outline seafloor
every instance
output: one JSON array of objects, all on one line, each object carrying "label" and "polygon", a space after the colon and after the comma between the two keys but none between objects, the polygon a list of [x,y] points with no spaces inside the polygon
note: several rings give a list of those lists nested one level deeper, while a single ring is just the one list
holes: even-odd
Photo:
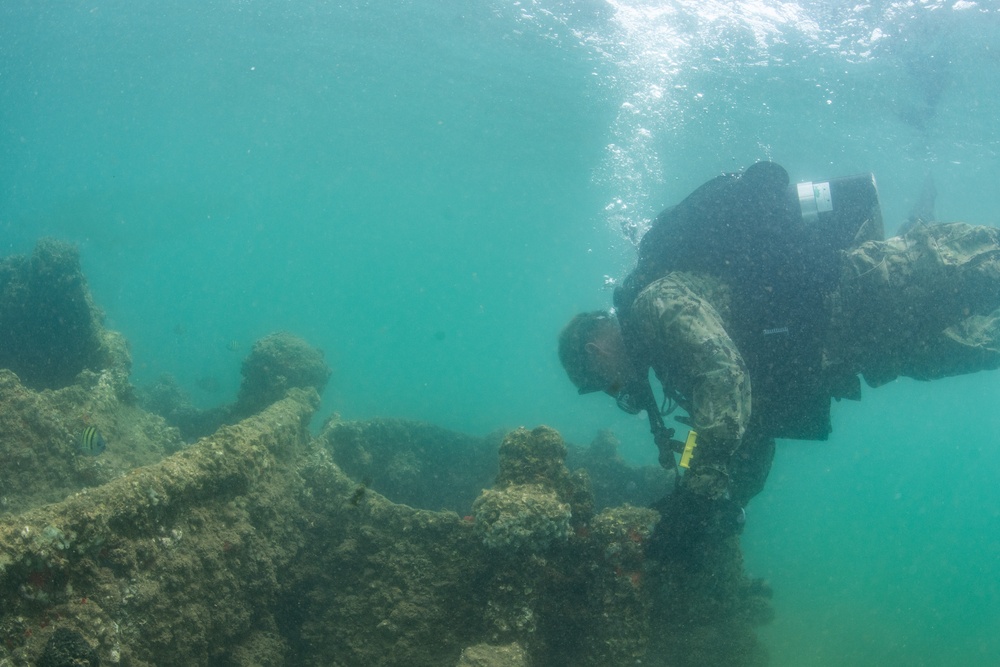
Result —
[{"label": "seafloor", "polygon": [[[700,552],[697,563],[654,556],[650,549],[660,514],[650,507],[672,489],[672,476],[659,468],[630,468],[619,459],[613,434],[599,433],[589,447],[573,447],[544,425],[480,439],[421,423],[385,419],[356,422],[330,418],[316,434],[309,426],[330,375],[321,353],[290,333],[276,333],[257,342],[244,361],[241,391],[231,404],[198,411],[170,378],[142,390],[131,385],[129,348],[120,334],[105,329],[72,245],[47,238],[31,254],[0,261],[0,666],[127,665],[519,666],[762,665],[767,659],[752,630],[771,614],[762,587],[744,577],[737,537]],[[109,445],[96,457],[80,451],[80,434],[95,426]]]}]

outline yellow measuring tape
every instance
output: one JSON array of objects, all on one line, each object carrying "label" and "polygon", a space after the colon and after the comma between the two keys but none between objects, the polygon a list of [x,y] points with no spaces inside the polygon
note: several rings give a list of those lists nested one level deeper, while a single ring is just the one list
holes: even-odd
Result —
[{"label": "yellow measuring tape", "polygon": [[693,455],[694,450],[697,445],[697,432],[693,430],[690,430],[687,436],[684,447],[679,464],[683,468],[689,468],[690,461]]}]

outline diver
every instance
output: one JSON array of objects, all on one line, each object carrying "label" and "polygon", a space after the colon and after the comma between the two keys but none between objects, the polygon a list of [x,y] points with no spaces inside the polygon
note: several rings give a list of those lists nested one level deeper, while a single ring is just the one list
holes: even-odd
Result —
[{"label": "diver", "polygon": [[[640,244],[638,264],[616,290],[614,309],[577,314],[559,334],[560,362],[580,393],[605,392],[629,413],[647,412],[662,466],[674,468],[678,452],[685,470],[663,510],[665,539],[675,544],[710,534],[734,535],[741,530],[746,503],[762,489],[773,459],[776,438],[823,440],[830,434],[830,399],[861,399],[860,378],[874,388],[901,376],[929,380],[1000,367],[1000,228],[918,220],[903,235],[883,240],[881,215],[872,177],[845,179],[843,183],[790,185],[786,171],[774,163],[760,162],[739,173],[717,177],[659,216]],[[691,432],[682,445],[662,422],[668,403],[683,407]],[[663,389],[662,407],[649,384],[650,369]]]}]

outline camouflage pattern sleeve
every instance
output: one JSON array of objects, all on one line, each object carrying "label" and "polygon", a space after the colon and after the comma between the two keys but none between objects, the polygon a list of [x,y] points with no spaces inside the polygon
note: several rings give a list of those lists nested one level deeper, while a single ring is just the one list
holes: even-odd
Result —
[{"label": "camouflage pattern sleeve", "polygon": [[637,298],[633,306],[639,337],[647,347],[643,353],[661,382],[677,391],[683,398],[682,405],[690,414],[695,429],[699,435],[695,463],[724,466],[739,444],[749,421],[751,406],[751,385],[745,362],[725,329],[723,313],[728,310],[728,291],[713,277],[675,272],[651,284]]}]

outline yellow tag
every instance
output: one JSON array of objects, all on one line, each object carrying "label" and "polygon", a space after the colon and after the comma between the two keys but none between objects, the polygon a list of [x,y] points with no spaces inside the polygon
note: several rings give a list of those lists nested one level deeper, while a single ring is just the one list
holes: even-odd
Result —
[{"label": "yellow tag", "polygon": [[685,443],[681,458],[679,463],[680,467],[687,469],[697,444],[697,431],[691,430],[688,434]]}]

